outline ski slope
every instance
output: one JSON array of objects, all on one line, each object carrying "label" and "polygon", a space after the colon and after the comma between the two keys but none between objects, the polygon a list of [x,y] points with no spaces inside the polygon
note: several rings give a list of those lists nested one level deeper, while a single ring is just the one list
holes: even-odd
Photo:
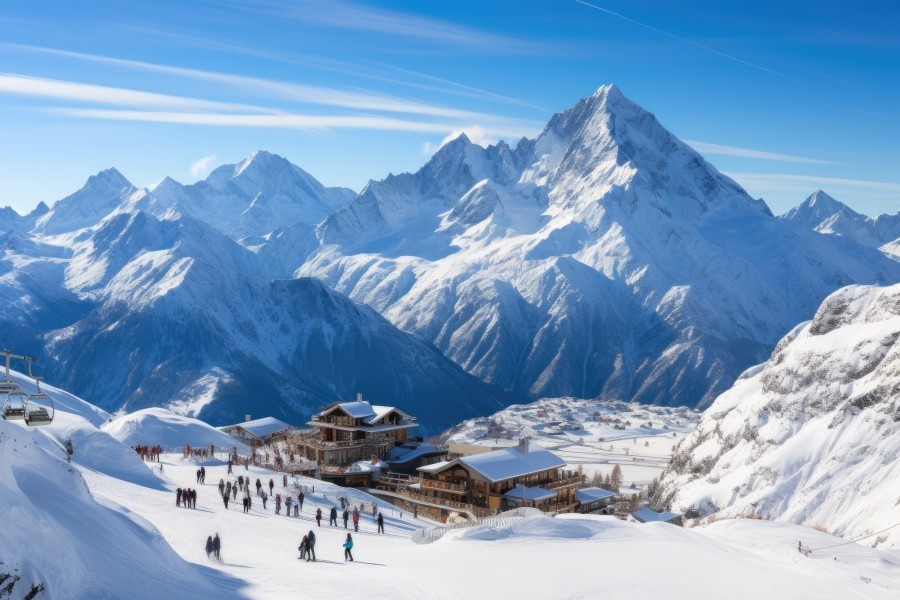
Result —
[{"label": "ski slope", "polygon": [[[0,567],[21,577],[12,597],[21,597],[33,584],[43,583],[45,597],[65,599],[122,598],[343,598],[595,598],[602,594],[609,597],[690,599],[716,597],[756,600],[760,597],[792,599],[895,598],[900,594],[900,553],[851,544],[805,556],[795,550],[799,539],[805,546],[824,547],[844,540],[807,528],[788,524],[746,520],[721,521],[704,528],[685,529],[665,524],[638,525],[600,516],[532,516],[492,527],[480,526],[452,531],[432,544],[417,545],[410,538],[415,530],[436,525],[376,501],[384,509],[386,533],[379,536],[370,509],[363,514],[353,550],[354,563],[343,561],[344,528],[327,525],[328,511],[343,494],[354,504],[376,502],[369,494],[302,477],[283,485],[282,475],[259,468],[237,468],[230,477],[222,460],[205,460],[206,484],[195,482],[199,463],[178,453],[164,453],[160,463],[144,463],[129,448],[79,415],[60,411],[52,425],[36,430],[15,422],[0,421],[0,503],[3,521],[0,530]],[[275,493],[296,493],[296,485],[307,486],[306,501],[298,518],[275,514],[272,500],[264,510],[257,496],[248,515],[237,501],[225,507],[216,488],[220,479],[234,480],[239,475],[275,484]],[[316,562],[299,562],[297,547],[304,532],[317,531]],[[217,533],[222,538],[222,563],[208,560],[204,548],[206,537]],[[197,509],[175,507],[175,488],[197,489]],[[78,439],[69,465],[62,442],[69,434]],[[189,436],[195,425],[185,420],[171,422]],[[320,507],[324,515],[322,528],[315,525],[314,512]],[[177,429],[164,433],[177,440]]]}]

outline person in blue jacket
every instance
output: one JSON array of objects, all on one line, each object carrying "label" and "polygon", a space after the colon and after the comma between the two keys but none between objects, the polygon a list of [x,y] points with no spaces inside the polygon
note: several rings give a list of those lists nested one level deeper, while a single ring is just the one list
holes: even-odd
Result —
[{"label": "person in blue jacket", "polygon": [[351,552],[353,545],[353,541],[350,533],[348,533],[345,542],[343,546],[344,550],[345,560],[353,561],[352,553]]}]

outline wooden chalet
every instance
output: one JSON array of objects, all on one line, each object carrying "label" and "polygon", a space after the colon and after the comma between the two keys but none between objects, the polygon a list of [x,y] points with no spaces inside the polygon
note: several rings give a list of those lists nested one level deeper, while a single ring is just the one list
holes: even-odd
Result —
[{"label": "wooden chalet", "polygon": [[574,493],[584,483],[582,474],[562,470],[566,463],[556,455],[537,444],[525,439],[515,446],[418,467],[421,478],[417,494],[421,500],[450,506],[471,507],[490,513],[521,507],[533,507],[546,511],[571,512],[578,504]]},{"label": "wooden chalet", "polygon": [[314,430],[294,440],[300,454],[307,459],[318,462],[324,473],[335,468],[346,468],[357,462],[363,461],[384,460],[393,447],[407,443],[408,430],[418,426],[413,417],[395,407],[372,405],[360,397],[354,402],[340,402],[329,405],[306,424]]}]

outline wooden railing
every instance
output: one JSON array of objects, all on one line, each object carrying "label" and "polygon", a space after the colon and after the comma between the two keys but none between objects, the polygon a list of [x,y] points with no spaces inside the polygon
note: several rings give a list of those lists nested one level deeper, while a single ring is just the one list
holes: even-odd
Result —
[{"label": "wooden railing", "polygon": [[435,480],[424,479],[422,482],[422,487],[439,491],[445,491],[459,493],[465,493],[466,489],[463,485]]},{"label": "wooden railing", "polygon": [[555,490],[566,487],[573,486],[577,486],[583,484],[583,478],[581,475],[573,474],[573,475],[560,478],[548,483],[545,487],[550,490]]}]

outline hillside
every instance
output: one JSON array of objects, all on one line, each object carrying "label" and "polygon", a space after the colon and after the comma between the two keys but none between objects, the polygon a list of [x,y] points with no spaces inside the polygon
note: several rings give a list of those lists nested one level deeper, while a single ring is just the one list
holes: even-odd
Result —
[{"label": "hillside", "polygon": [[[839,290],[824,301],[812,321],[799,325],[781,341],[768,361],[749,370],[706,411],[696,431],[679,445],[665,481],[668,490],[677,494],[675,504],[681,511],[693,507],[702,513],[721,516],[753,514],[786,522],[819,526],[847,538],[868,535],[900,522],[900,317],[900,284],[887,287],[853,286]],[[867,539],[866,544],[887,547],[900,546],[900,528],[896,527]]]}]

